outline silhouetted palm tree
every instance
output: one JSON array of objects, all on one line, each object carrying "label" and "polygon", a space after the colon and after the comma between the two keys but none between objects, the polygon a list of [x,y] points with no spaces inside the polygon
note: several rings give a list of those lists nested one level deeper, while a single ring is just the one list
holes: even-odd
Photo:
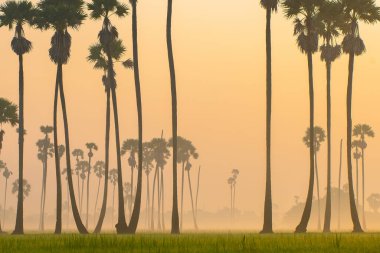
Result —
[{"label": "silhouetted palm tree", "polygon": [[342,43],[343,52],[349,55],[349,69],[347,91],[347,162],[349,190],[351,215],[353,226],[353,232],[363,232],[358,216],[357,209],[355,203],[352,178],[352,162],[351,158],[352,128],[352,114],[351,116],[352,100],[353,74],[354,68],[354,60],[355,56],[359,56],[365,52],[365,46],[363,41],[360,36],[359,29],[359,21],[367,23],[373,24],[380,20],[380,8],[376,6],[375,0],[338,0],[342,5],[342,12],[345,18],[345,23],[342,29],[345,36]]},{"label": "silhouetted palm tree", "polygon": [[261,233],[273,233],[272,222],[272,204],[271,181],[271,129],[272,87],[272,65],[271,32],[271,18],[272,12],[276,12],[279,4],[279,0],[260,0],[260,4],[266,11],[266,104],[267,108],[266,113],[266,186],[265,190],[264,211],[264,219],[263,228]]},{"label": "silhouetted palm tree", "polygon": [[114,209],[114,201],[115,189],[116,185],[118,182],[118,173],[117,169],[112,169],[111,171],[110,169],[109,175],[109,179],[112,185],[113,185],[113,189],[112,212],[111,217],[112,223],[113,225]]},{"label": "silhouetted palm tree", "polygon": [[319,33],[323,40],[323,43],[320,48],[321,54],[321,60],[326,63],[327,97],[327,144],[328,148],[327,153],[328,157],[327,162],[327,185],[326,202],[324,226],[323,231],[326,232],[330,232],[331,214],[331,65],[341,54],[341,46],[335,41],[340,34],[340,29],[343,19],[340,9],[340,5],[335,2],[326,1],[322,4],[319,16],[321,23],[321,25]]},{"label": "silhouetted palm tree", "polygon": [[94,154],[93,155],[93,151],[97,151],[98,150],[98,146],[94,143],[86,143],[86,146],[88,150],[88,163],[87,180],[87,184],[86,203],[86,228],[88,228],[88,224],[89,208],[89,200],[90,182],[90,176],[92,168],[92,166],[91,161]]},{"label": "silhouetted palm tree", "polygon": [[32,48],[32,43],[28,40],[25,37],[23,25],[27,24],[31,25],[36,12],[31,2],[26,0],[16,1],[12,0],[6,2],[0,6],[0,27],[7,26],[12,30],[15,25],[15,32],[11,44],[12,49],[18,57],[19,63],[19,129],[20,127],[18,145],[19,143],[19,176],[20,186],[17,207],[16,222],[13,234],[23,234],[23,197],[21,191],[21,182],[23,182],[23,167],[24,145],[24,80],[23,59],[23,55],[30,52]]},{"label": "silhouetted palm tree", "polygon": [[3,129],[3,125],[5,124],[9,124],[13,127],[17,125],[19,121],[18,116],[18,112],[17,114],[18,109],[17,105],[14,104],[8,100],[3,98],[0,98],[0,155],[1,153],[3,140],[4,140],[5,131]]},{"label": "silhouetted palm tree", "polygon": [[98,184],[96,198],[94,210],[94,222],[95,222],[97,210],[97,206],[99,194],[101,180],[105,174],[105,165],[104,161],[97,161],[94,165],[94,172],[95,174],[98,178]]},{"label": "silhouetted palm tree", "polygon": [[[365,208],[365,153],[364,151],[367,147],[366,137],[374,138],[375,134],[372,128],[372,127],[367,124],[359,124],[354,126],[353,132],[353,136],[360,138],[361,146],[360,145],[361,150],[362,162],[362,216],[363,216],[362,220],[363,224],[363,228],[366,229]],[[358,200],[359,199],[359,195],[357,195]]]},{"label": "silhouetted palm tree", "polygon": [[361,159],[362,155],[360,151],[358,150],[361,148],[362,144],[363,143],[359,140],[354,140],[352,143],[352,149],[354,149],[353,158],[355,159],[356,163],[356,201],[356,207],[359,208],[359,160]]},{"label": "silhouetted palm tree", "polygon": [[[282,5],[285,11],[285,16],[288,18],[294,18],[294,35],[297,36],[297,44],[301,52],[307,54],[309,81],[310,122],[309,126],[311,134],[311,143],[313,143],[314,133],[314,96],[313,73],[313,63],[312,56],[318,49],[318,36],[316,18],[319,13],[319,8],[323,0],[285,0]],[[300,222],[295,231],[296,233],[305,232],[307,231],[307,227],[311,212],[312,204],[314,181],[314,146],[311,146],[310,151],[310,174],[308,192],[304,211]]]},{"label": "silhouetted palm tree", "polygon": [[[5,163],[3,163],[0,159],[0,173],[2,169],[3,170],[5,170],[2,172],[4,179],[5,177],[5,185],[4,194],[3,211],[3,227],[5,227],[6,216],[6,212],[7,196],[7,191],[8,181],[9,177],[13,174],[7,167]],[[0,233],[2,232],[0,227]]]},{"label": "silhouetted palm tree", "polygon": [[[315,171],[317,187],[318,207],[318,230],[322,229],[321,228],[320,206],[320,195],[318,166],[317,152],[320,150],[321,143],[324,142],[326,137],[325,132],[321,127],[315,125],[314,130],[314,139],[313,137],[314,143],[315,163]],[[311,140],[311,133],[310,128],[308,128],[304,137],[303,136],[303,141],[305,145],[309,148],[310,148]]]},{"label": "silhouetted palm tree", "polygon": [[50,59],[57,65],[57,70],[55,90],[54,101],[54,123],[54,141],[56,169],[57,191],[56,225],[55,230],[55,234],[60,234],[62,229],[62,199],[61,172],[59,163],[58,146],[57,114],[58,112],[58,95],[60,95],[64,128],[66,155],[66,165],[68,172],[68,180],[72,209],[75,222],[79,232],[83,234],[88,233],[82,222],[76,203],[72,179],[71,166],[69,131],[68,118],[66,107],[66,103],[64,91],[62,65],[67,64],[70,56],[71,44],[71,36],[68,32],[69,28],[78,29],[86,17],[83,8],[84,4],[84,0],[41,0],[38,4],[38,12],[36,16],[35,21],[37,27],[44,30],[51,29],[55,32],[51,40],[51,47],[49,50]]},{"label": "silhouetted palm tree", "polygon": [[118,38],[118,32],[115,26],[111,24],[110,16],[115,15],[119,17],[125,17],[128,13],[128,7],[117,0],[94,0],[88,4],[88,8],[91,12],[90,17],[95,20],[103,19],[102,28],[98,35],[99,41],[106,55],[107,75],[108,83],[110,87],[113,105],[115,131],[116,147],[117,169],[119,174],[118,177],[118,222],[116,225],[116,229],[118,233],[127,233],[127,223],[126,225],[124,206],[123,189],[121,156],[120,137],[119,131],[118,112],[116,90],[117,83],[116,85],[113,57],[112,50],[115,43],[122,43]]}]

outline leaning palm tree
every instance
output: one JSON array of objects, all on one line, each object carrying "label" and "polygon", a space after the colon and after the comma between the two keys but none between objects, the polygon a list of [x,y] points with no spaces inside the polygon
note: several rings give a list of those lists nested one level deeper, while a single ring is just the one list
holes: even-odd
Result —
[{"label": "leaning palm tree", "polygon": [[[311,134],[311,143],[314,142],[314,96],[313,71],[313,55],[318,49],[318,36],[316,18],[319,13],[319,8],[323,0],[285,0],[282,5],[285,11],[285,16],[288,18],[294,18],[294,35],[297,36],[297,44],[301,52],[307,55],[309,82],[309,99],[310,121],[309,126]],[[313,195],[314,179],[314,145],[311,145],[309,157],[310,159],[310,174],[308,192],[305,206],[301,220],[295,231],[297,233],[306,232],[311,212]]]},{"label": "leaning palm tree", "polygon": [[328,155],[327,164],[327,185],[326,202],[324,226],[323,231],[326,232],[330,232],[331,214],[331,68],[332,64],[341,54],[341,46],[335,41],[340,34],[340,29],[343,18],[340,11],[340,5],[335,2],[325,1],[321,7],[319,17],[321,24],[319,33],[322,38],[323,42],[320,48],[321,54],[321,60],[326,63],[327,97],[327,157]]},{"label": "leaning palm tree", "polygon": [[[321,228],[320,206],[320,195],[318,166],[317,152],[320,150],[321,144],[321,143],[325,141],[326,135],[324,129],[318,126],[315,126],[314,129],[314,139],[313,137],[314,142],[314,146],[315,166],[315,172],[317,188],[318,208],[318,230],[322,229]],[[309,148],[311,147],[311,133],[310,128],[308,128],[304,137],[303,136],[303,141],[305,145]]]},{"label": "leaning palm tree", "polygon": [[365,51],[365,46],[363,41],[360,36],[359,29],[359,22],[361,21],[365,23],[374,24],[380,20],[380,8],[376,6],[375,0],[338,0],[342,6],[342,12],[345,18],[345,23],[342,30],[343,30],[344,38],[342,44],[343,52],[349,55],[349,69],[347,91],[347,162],[350,203],[351,217],[353,224],[353,232],[361,232],[363,231],[359,220],[354,195],[352,175],[352,161],[351,154],[352,132],[352,117],[351,113],[352,105],[352,96],[353,80],[354,62],[355,56],[361,56]]},{"label": "leaning palm tree", "polygon": [[272,70],[271,29],[271,18],[272,12],[276,12],[279,4],[279,0],[260,0],[260,4],[266,11],[266,77],[266,107],[267,105],[266,114],[266,185],[265,189],[264,212],[264,219],[263,228],[261,233],[273,233],[272,222],[272,204],[271,181],[271,129],[272,87]]},{"label": "leaning palm tree", "polygon": [[19,121],[18,116],[18,112],[17,114],[18,109],[17,105],[14,104],[8,100],[3,98],[0,98],[0,153],[1,155],[2,146],[4,138],[5,132],[3,129],[3,125],[8,124],[9,124],[13,127],[17,125]]},{"label": "leaning palm tree", "polygon": [[[359,124],[354,126],[353,132],[353,136],[360,138],[361,146],[360,145],[361,150],[362,166],[362,216],[363,228],[366,229],[365,210],[365,152],[364,152],[367,146],[366,137],[373,138],[374,138],[375,134],[372,128],[372,127],[367,124]],[[357,194],[357,198],[359,199],[359,197]]]},{"label": "leaning palm tree", "polygon": [[55,32],[51,40],[51,47],[49,50],[50,59],[57,65],[57,71],[55,87],[54,102],[54,111],[53,113],[55,160],[56,168],[57,192],[56,224],[55,233],[60,235],[62,228],[62,199],[61,172],[59,163],[58,146],[57,114],[58,112],[58,94],[60,98],[64,126],[64,130],[66,154],[66,167],[68,171],[68,180],[72,209],[74,218],[78,231],[83,234],[88,233],[82,222],[75,199],[71,169],[70,144],[68,118],[66,107],[66,103],[64,91],[62,66],[67,63],[70,57],[71,43],[71,36],[68,29],[78,29],[86,17],[83,8],[84,4],[84,0],[41,0],[38,4],[38,12],[35,19],[36,26],[43,30],[51,29]]},{"label": "leaning palm tree", "polygon": [[17,207],[16,222],[13,234],[23,234],[23,198],[21,190],[23,179],[23,167],[24,145],[24,78],[23,59],[23,55],[30,52],[32,48],[32,43],[25,38],[24,29],[23,25],[27,24],[31,25],[36,13],[36,10],[31,2],[26,0],[16,1],[12,0],[6,2],[0,6],[0,27],[7,26],[11,29],[15,28],[15,32],[11,44],[12,49],[18,57],[19,63],[19,140],[18,142],[19,146],[19,176],[20,186]]},{"label": "leaning palm tree", "polygon": [[98,150],[98,146],[94,143],[86,143],[86,146],[88,150],[88,166],[87,177],[87,181],[86,200],[86,221],[85,225],[87,229],[88,228],[88,224],[89,208],[89,200],[90,182],[90,176],[92,168],[92,164],[91,163],[93,155],[93,151],[97,151]]},{"label": "leaning palm tree", "polygon": [[356,162],[356,199],[355,197],[356,203],[356,207],[359,208],[359,161],[362,157],[362,155],[360,151],[358,150],[361,148],[362,144],[363,143],[359,140],[354,140],[352,143],[352,149],[354,149],[353,156]]},{"label": "leaning palm tree", "polygon": [[118,112],[116,90],[117,83],[116,83],[112,51],[114,43],[122,43],[118,38],[118,32],[115,26],[112,25],[110,18],[113,14],[119,17],[125,17],[128,13],[128,7],[117,0],[94,0],[88,4],[88,8],[90,11],[90,17],[95,20],[103,19],[102,28],[98,35],[99,41],[106,55],[106,59],[108,84],[109,84],[112,98],[114,117],[117,162],[118,178],[118,222],[116,225],[116,229],[118,233],[127,233],[128,228],[126,222],[125,217],[123,193],[122,169],[121,158],[120,135],[118,116]]},{"label": "leaning palm tree", "polygon": [[[4,195],[3,212],[3,226],[5,227],[6,210],[7,198],[7,189],[9,177],[13,174],[12,171],[10,171],[5,165],[4,170],[2,174],[5,179],[5,184]],[[2,167],[1,164],[1,160],[0,162],[0,172]],[[1,230],[0,228],[0,232],[1,234]]]},{"label": "leaning palm tree", "polygon": [[97,161],[94,165],[94,172],[98,179],[98,184],[96,197],[94,211],[94,221],[95,223],[95,219],[97,210],[97,206],[99,194],[101,180],[105,174],[105,165],[104,161]]}]

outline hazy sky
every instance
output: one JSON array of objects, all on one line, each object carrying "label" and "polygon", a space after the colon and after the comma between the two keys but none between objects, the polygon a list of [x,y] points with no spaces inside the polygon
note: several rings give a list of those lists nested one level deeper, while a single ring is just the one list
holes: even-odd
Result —
[{"label": "hazy sky", "polygon": [[[252,210],[261,216],[263,207],[265,173],[265,12],[259,5],[259,1],[243,0],[233,2],[225,0],[175,0],[173,8],[173,39],[175,63],[177,74],[179,121],[179,134],[193,141],[200,154],[199,161],[193,162],[195,167],[202,166],[200,209],[216,210],[227,206],[229,200],[227,180],[233,167],[240,170],[237,187],[237,208]],[[294,202],[294,195],[300,195],[303,202],[306,196],[309,173],[308,151],[302,141],[309,119],[307,60],[296,47],[291,21],[284,18],[282,8],[273,16],[272,34],[273,38],[273,141],[272,146],[273,202],[278,205],[281,211],[286,211]],[[69,117],[71,148],[84,148],[86,142],[95,141],[101,148],[95,155],[96,160],[104,159],[105,94],[101,82],[101,72],[94,70],[86,60],[89,45],[96,42],[101,23],[88,19],[78,31],[70,31],[72,38],[72,58],[64,68],[64,84]],[[138,4],[138,21],[144,127],[144,141],[159,137],[163,128],[165,137],[171,137],[171,111],[170,88],[165,37],[166,1],[142,0]],[[38,129],[40,125],[52,124],[53,94],[56,66],[49,60],[48,53],[51,31],[42,32],[25,28],[26,35],[34,44],[33,52],[25,56],[25,114],[27,134],[25,141],[25,176],[32,184],[31,197],[25,201],[26,212],[37,211],[37,205],[41,191],[42,166],[36,157],[36,140],[42,136]],[[380,120],[378,114],[380,90],[377,74],[380,68],[380,25],[372,26],[361,24],[360,32],[368,48],[366,54],[356,59],[354,76],[353,123],[367,123],[374,127],[375,132],[380,131]],[[333,186],[337,185],[340,138],[345,137],[345,104],[348,58],[344,55],[332,65],[332,114]],[[133,72],[117,66],[119,116],[122,139],[137,137],[137,124]],[[0,30],[0,96],[18,102],[18,59],[9,46],[13,33],[4,28]],[[316,124],[326,128],[326,92],[325,69],[318,52],[314,57],[314,67],[316,106]],[[368,141],[366,168],[367,193],[379,192],[379,161],[380,143],[377,138]],[[17,136],[14,129],[5,126],[6,134],[1,157],[13,171],[17,171]],[[131,16],[121,20],[112,20],[129,50],[125,57],[131,57]],[[55,205],[55,179],[53,161],[51,159],[48,174],[48,212],[53,212]],[[319,154],[320,183],[323,194],[326,184],[326,144],[324,143]],[[170,199],[171,167],[166,167],[166,207],[171,207]],[[124,181],[130,178],[127,158],[123,158]],[[111,168],[115,166],[114,151],[114,138],[111,134]],[[346,182],[346,161],[344,158],[342,183]],[[186,209],[190,208],[189,201],[185,202]],[[14,195],[10,202],[14,205],[15,199]],[[187,187],[184,194],[189,197]],[[193,170],[193,184],[196,175]]]}]

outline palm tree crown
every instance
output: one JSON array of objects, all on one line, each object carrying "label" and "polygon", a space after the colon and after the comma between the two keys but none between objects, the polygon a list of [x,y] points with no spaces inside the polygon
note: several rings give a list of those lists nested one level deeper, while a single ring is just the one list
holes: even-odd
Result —
[{"label": "palm tree crown", "polygon": [[[324,142],[326,138],[326,135],[324,129],[318,126],[315,126],[314,129],[314,143],[315,143],[314,147],[316,152],[319,151],[320,147],[322,142]],[[305,145],[309,148],[310,148],[310,139],[311,134],[310,132],[310,128],[308,128],[304,137],[303,136],[303,141]]]}]

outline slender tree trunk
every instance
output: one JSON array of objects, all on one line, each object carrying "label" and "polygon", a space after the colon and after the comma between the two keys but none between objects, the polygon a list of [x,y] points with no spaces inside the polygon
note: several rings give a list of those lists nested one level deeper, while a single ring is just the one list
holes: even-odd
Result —
[{"label": "slender tree trunk", "polygon": [[[3,226],[5,230],[6,213],[6,209],[7,197],[7,186],[8,178],[6,178],[5,185],[4,198],[3,213]],[[0,227],[0,233],[1,231],[1,225]]]},{"label": "slender tree trunk", "polygon": [[339,179],[338,186],[339,190],[338,201],[338,229],[340,232],[341,224],[341,184],[342,166],[342,159],[343,141],[341,138],[340,145],[340,155],[339,172]]},{"label": "slender tree trunk", "polygon": [[349,193],[350,203],[351,217],[353,224],[353,232],[363,232],[360,223],[358,216],[357,209],[355,203],[352,174],[352,161],[351,154],[352,132],[352,119],[351,115],[352,99],[352,87],[353,81],[354,59],[354,54],[352,51],[349,55],[349,74],[348,78],[347,97],[347,151],[348,175]]},{"label": "slender tree trunk", "polygon": [[198,227],[196,218],[195,214],[194,203],[192,189],[190,174],[190,173],[189,169],[187,172],[188,178],[189,189],[191,200],[192,211],[193,217],[194,226],[197,231],[198,229]]},{"label": "slender tree trunk", "polygon": [[172,35],[171,31],[172,15],[172,0],[168,0],[167,15],[167,24],[166,29],[167,43],[168,57],[170,74],[171,86],[172,108],[172,128],[173,150],[173,197],[172,204],[173,202],[172,215],[172,221],[171,234],[180,234],[178,211],[178,207],[177,184],[177,101],[176,84],[175,69],[173,53],[172,44]]},{"label": "slender tree trunk", "polygon": [[181,214],[180,223],[180,229],[182,232],[183,216],[183,206],[184,200],[183,202],[184,196],[184,175],[185,171],[184,170],[185,162],[183,162],[182,165],[182,178],[181,183],[182,181],[181,186],[181,205],[180,216]]},{"label": "slender tree trunk", "polygon": [[327,163],[327,186],[326,203],[325,214],[324,227],[323,232],[328,233],[330,232],[331,214],[331,63],[327,61],[326,65],[327,79],[327,144],[328,148],[327,155],[328,156]]},{"label": "slender tree trunk", "polygon": [[230,222],[232,226],[233,220],[233,187],[231,183],[230,190]]},{"label": "slender tree trunk", "polygon": [[43,217],[43,203],[45,192],[45,184],[44,184],[46,176],[45,163],[43,160],[43,177],[41,186],[42,186],[41,192],[40,209],[40,213],[39,230],[42,231],[43,231],[43,221],[42,223]]},{"label": "slender tree trunk", "polygon": [[[356,208],[359,208],[359,159],[357,159],[353,158],[356,160],[356,199],[355,197]],[[356,146],[356,153],[358,153],[358,149]]]},{"label": "slender tree trunk", "polygon": [[17,208],[16,221],[15,228],[12,234],[24,234],[23,221],[23,164],[24,158],[23,160],[24,152],[24,84],[23,61],[23,56],[21,53],[19,56],[19,142],[19,178],[18,176],[19,184],[18,195]]},{"label": "slender tree trunk", "polygon": [[131,199],[128,204],[129,219],[131,219],[132,211],[133,194],[133,189],[134,183],[133,185],[134,181],[133,183],[134,179],[133,181],[134,177],[134,169],[135,168],[131,167]]},{"label": "slender tree trunk", "polygon": [[235,219],[235,204],[236,190],[236,183],[234,183],[233,188],[233,206],[232,211],[233,209],[232,213],[233,215],[233,219]]},{"label": "slender tree trunk", "polygon": [[90,182],[91,166],[91,157],[89,157],[89,165],[87,179],[87,195],[86,202],[87,200],[86,205],[86,228],[88,228],[88,224],[89,210],[89,198]]},{"label": "slender tree trunk", "polygon": [[100,188],[100,176],[98,179],[98,183],[97,192],[95,204],[94,211],[94,222],[95,224],[96,216],[97,206],[99,194]]},{"label": "slender tree trunk", "polygon": [[265,190],[264,213],[264,221],[263,228],[261,233],[273,233],[272,222],[272,205],[271,182],[271,112],[272,90],[271,65],[271,8],[267,8],[266,13],[266,97],[267,101],[266,104],[267,108],[266,113],[266,185]]},{"label": "slender tree trunk", "polygon": [[47,165],[45,161],[45,175],[43,183],[44,192],[43,196],[42,209],[41,230],[44,231],[45,212],[46,196],[46,192],[47,176]]},{"label": "slender tree trunk", "polygon": [[[365,157],[364,149],[363,147],[361,148],[362,154],[362,218],[363,228],[366,229],[365,209],[365,168],[364,164],[365,165],[364,161]],[[364,137],[362,140],[364,144]],[[359,195],[358,198],[359,200]]]},{"label": "slender tree trunk", "polygon": [[319,182],[318,169],[317,156],[317,152],[315,152],[315,172],[316,182],[317,190],[318,206],[318,231],[322,230],[321,229],[321,225],[320,204],[320,193]]},{"label": "slender tree trunk", "polygon": [[70,214],[69,209],[70,211],[70,204],[69,193],[69,189],[67,184],[67,204],[68,202],[67,211],[67,229],[69,228],[70,218]]},{"label": "slender tree trunk", "polygon": [[161,181],[160,173],[160,169],[158,166],[157,181],[157,195],[158,193],[157,202],[157,224],[158,230],[160,230],[162,229],[161,224],[161,194],[160,179]]},{"label": "slender tree trunk", "polygon": [[114,183],[113,189],[113,193],[112,208],[111,223],[112,224],[114,224],[114,201],[115,197],[114,199],[115,193],[115,185]]},{"label": "slender tree trunk", "polygon": [[[64,125],[65,138],[66,158],[66,162],[69,187],[71,203],[72,207],[73,215],[78,231],[82,234],[88,234],[87,230],[83,224],[79,213],[75,199],[73,184],[70,154],[70,148],[69,131],[68,118],[66,108],[65,96],[64,94],[62,72],[60,78],[59,89],[60,97],[62,108],[63,119]],[[57,215],[57,223],[59,222],[61,225],[61,218],[62,202],[61,198],[62,194],[61,189],[61,181],[59,176],[59,180],[57,177],[57,184],[59,184],[57,196],[60,198],[57,201]]]},{"label": "slender tree trunk", "polygon": [[149,176],[147,173],[146,177],[147,175],[147,198],[146,209],[147,215],[146,213],[147,219],[147,227],[150,228],[150,193],[149,184],[150,186],[149,180]]},{"label": "slender tree trunk", "polygon": [[110,132],[110,106],[111,108],[110,99],[110,87],[106,88],[106,118],[105,139],[105,169],[104,184],[103,197],[103,201],[97,224],[94,231],[97,234],[101,232],[103,222],[105,217],[107,205],[108,187],[109,165],[109,154]]},{"label": "slender tree trunk", "polygon": [[196,196],[195,207],[196,217],[198,220],[198,198],[199,194],[200,180],[200,174],[201,166],[199,166],[198,172],[197,187]]},{"label": "slender tree trunk", "polygon": [[[80,188],[80,183],[79,172],[78,170],[77,179],[77,184],[78,194],[77,192],[78,198],[79,208],[81,211],[82,206],[81,208],[81,202],[82,204],[81,200],[81,196],[80,191],[81,193]],[[77,160],[77,166],[79,162],[79,161],[78,157]]]},{"label": "slender tree trunk", "polygon": [[[310,154],[309,153],[310,161],[310,170],[309,175],[310,173],[308,192],[305,206],[300,223],[296,228],[295,233],[305,233],[307,230],[307,228],[310,217],[312,206],[313,195],[314,181],[314,145],[310,145],[310,150],[309,148]],[[310,135],[311,133],[310,139],[310,143],[314,143],[314,95],[313,74],[313,70],[312,53],[308,51],[307,55],[308,61],[309,82],[309,86],[310,118]]]},{"label": "slender tree trunk", "polygon": [[165,221],[164,204],[164,183],[163,168],[161,168],[161,205],[162,211],[161,209],[162,221],[162,230],[165,231]]},{"label": "slender tree trunk", "polygon": [[151,229],[154,230],[154,206],[155,190],[155,186],[157,178],[158,168],[158,167],[156,164],[154,179],[153,178],[152,194],[152,202],[151,219]]},{"label": "slender tree trunk", "polygon": [[81,197],[80,212],[81,217],[82,215],[83,200],[84,186],[84,179],[80,180],[82,181],[81,184],[82,188],[81,186],[81,191],[80,195],[81,193]]}]

